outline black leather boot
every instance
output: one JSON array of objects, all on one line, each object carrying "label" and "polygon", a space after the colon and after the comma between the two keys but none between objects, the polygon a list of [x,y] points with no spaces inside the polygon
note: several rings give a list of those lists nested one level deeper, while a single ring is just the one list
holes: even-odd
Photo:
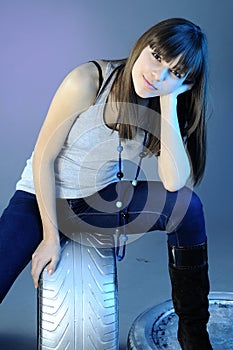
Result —
[{"label": "black leather boot", "polygon": [[186,248],[179,248],[168,245],[169,259],[169,271],[172,288],[172,297],[175,311],[179,318],[178,325],[178,340],[183,350],[213,350],[206,327],[209,319],[209,313],[208,309],[209,305],[208,299],[209,289],[208,265],[207,248],[207,244],[205,243],[200,245]]}]

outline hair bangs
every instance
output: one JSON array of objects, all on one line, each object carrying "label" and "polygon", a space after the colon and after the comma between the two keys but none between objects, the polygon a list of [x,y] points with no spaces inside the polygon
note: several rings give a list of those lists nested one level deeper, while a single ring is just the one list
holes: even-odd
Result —
[{"label": "hair bangs", "polygon": [[196,79],[200,73],[203,63],[203,61],[201,53],[197,51],[194,47],[190,45],[190,47],[186,46],[184,50],[180,55],[180,57],[173,69],[179,72],[186,73],[187,73],[187,77],[191,79]]},{"label": "hair bangs", "polygon": [[200,71],[201,67],[203,63],[203,59],[201,49],[202,46],[197,37],[195,39],[195,32],[189,33],[191,35],[188,35],[182,31],[176,31],[171,34],[169,30],[165,32],[159,33],[149,40],[148,44],[161,58],[167,62],[171,62],[175,60],[179,57],[179,60],[173,68],[181,73],[188,74],[189,77],[196,78]]}]

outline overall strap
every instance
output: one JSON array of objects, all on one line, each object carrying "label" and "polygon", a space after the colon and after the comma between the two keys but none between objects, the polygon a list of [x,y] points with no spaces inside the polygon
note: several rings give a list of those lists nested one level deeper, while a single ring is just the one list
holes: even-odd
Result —
[{"label": "overall strap", "polygon": [[93,60],[94,61],[89,61],[92,62],[97,67],[99,75],[99,85],[97,93],[97,96],[99,92],[103,82],[103,76],[102,69],[99,63],[98,62]]},{"label": "overall strap", "polygon": [[97,68],[99,73],[99,86],[94,103],[95,104],[99,97],[106,88],[111,81],[116,72],[119,68],[119,66],[113,67],[113,65],[110,69],[106,68],[107,72],[104,78],[103,76],[102,69],[99,63],[95,61],[89,61],[96,65]]}]

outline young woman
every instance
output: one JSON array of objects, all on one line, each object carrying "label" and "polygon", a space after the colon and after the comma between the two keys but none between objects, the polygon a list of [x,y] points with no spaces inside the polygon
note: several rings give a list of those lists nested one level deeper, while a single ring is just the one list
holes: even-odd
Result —
[{"label": "young woman", "polygon": [[[206,133],[205,128],[207,77],[207,43],[205,33],[197,26],[186,19],[172,18],[161,22],[151,28],[139,38],[127,59],[116,61],[94,61],[78,66],[66,77],[55,94],[33,152],[16,187],[16,191],[2,216],[0,224],[0,299],[2,300],[18,275],[32,258],[32,275],[35,287],[38,287],[39,276],[46,265],[49,274],[53,273],[59,260],[60,250],[60,233],[67,234],[64,222],[69,223],[69,216],[60,206],[69,208],[76,218],[77,230],[102,231],[117,233],[116,255],[120,261],[125,253],[126,234],[159,230],[165,230],[168,238],[169,268],[174,306],[179,318],[178,338],[182,349],[212,349],[206,327],[209,318],[208,305],[209,282],[208,277],[207,242],[202,204],[191,188],[186,186],[188,180],[194,187],[201,181],[205,166]],[[143,157],[157,156],[159,181],[139,180],[139,172],[143,165]],[[134,170],[127,173],[127,164],[123,167],[125,160],[130,160]],[[123,238],[123,252],[119,243],[119,236]]]}]

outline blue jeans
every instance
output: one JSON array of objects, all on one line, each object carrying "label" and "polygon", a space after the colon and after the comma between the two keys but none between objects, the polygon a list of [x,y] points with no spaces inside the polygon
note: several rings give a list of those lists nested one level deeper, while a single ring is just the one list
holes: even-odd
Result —
[{"label": "blue jeans", "polygon": [[[150,231],[166,231],[169,245],[182,246],[192,246],[203,243],[206,239],[205,223],[202,204],[198,196],[186,186],[177,192],[167,192],[160,182],[151,182],[139,181],[137,186],[133,187],[130,182],[122,181],[119,188],[119,183],[112,184],[93,195],[82,199],[57,199],[57,211],[60,233],[67,235],[75,230],[90,232],[101,232],[114,233],[117,226],[125,228],[127,233],[142,233]],[[20,273],[30,261],[32,255],[42,239],[42,225],[35,195],[22,191],[16,191],[10,201],[8,206],[4,211],[0,220],[0,302],[1,302]],[[118,209],[115,202],[122,202],[122,207]]]}]

